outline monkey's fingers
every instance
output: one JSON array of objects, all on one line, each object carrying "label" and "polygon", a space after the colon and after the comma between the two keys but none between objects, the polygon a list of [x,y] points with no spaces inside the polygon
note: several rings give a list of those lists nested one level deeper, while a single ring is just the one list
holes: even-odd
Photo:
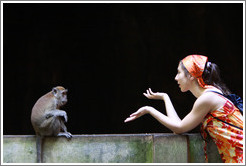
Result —
[{"label": "monkey's fingers", "polygon": [[63,115],[64,121],[67,122],[68,121],[68,117],[65,113],[65,115]]},{"label": "monkey's fingers", "polygon": [[72,134],[70,132],[66,132],[66,136],[68,139],[72,138]]},{"label": "monkey's fingers", "polygon": [[72,134],[68,132],[61,132],[57,135],[60,136],[64,136],[69,139],[72,138]]},{"label": "monkey's fingers", "polygon": [[70,136],[68,137],[71,138],[73,137],[71,133],[69,132],[66,133]]}]

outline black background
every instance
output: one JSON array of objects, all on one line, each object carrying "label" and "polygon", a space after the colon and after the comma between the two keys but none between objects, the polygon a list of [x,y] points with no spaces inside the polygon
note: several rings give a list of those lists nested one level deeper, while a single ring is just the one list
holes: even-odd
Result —
[{"label": "black background", "polygon": [[[30,121],[31,109],[38,98],[51,90],[53,86],[61,85],[69,89],[68,102],[64,109],[68,113],[69,120],[67,124],[68,130],[73,134],[148,133],[172,132],[149,115],[144,116],[132,122],[126,123],[122,122],[132,113],[136,111],[139,107],[147,105],[152,106],[165,113],[163,101],[149,100],[142,95],[149,86],[154,91],[159,91],[168,93],[181,119],[191,110],[195,98],[190,92],[182,93],[174,80],[179,60],[190,54],[202,54],[208,56],[209,60],[217,64],[221,70],[222,79],[233,92],[243,97],[243,3],[221,3],[189,3],[185,4],[179,3],[172,4],[168,3],[111,3],[47,4],[3,3],[3,124],[4,134],[35,134]],[[198,127],[190,132],[200,132]]]}]

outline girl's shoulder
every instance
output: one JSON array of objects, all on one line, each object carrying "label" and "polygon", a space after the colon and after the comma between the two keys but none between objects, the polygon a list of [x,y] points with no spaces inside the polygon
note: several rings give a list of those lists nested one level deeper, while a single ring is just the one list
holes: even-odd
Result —
[{"label": "girl's shoulder", "polygon": [[[224,105],[226,102],[226,101],[223,97],[216,93],[212,92],[208,90],[207,90],[198,98],[197,98],[196,102],[199,104],[209,107],[211,110],[212,111],[217,109]],[[218,92],[220,92],[219,90]]]}]

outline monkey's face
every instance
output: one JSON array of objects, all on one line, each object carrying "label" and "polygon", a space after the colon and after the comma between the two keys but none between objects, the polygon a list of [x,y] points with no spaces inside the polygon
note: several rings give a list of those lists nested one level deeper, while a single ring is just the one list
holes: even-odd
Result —
[{"label": "monkey's face", "polygon": [[60,87],[57,87],[53,88],[52,92],[55,98],[56,98],[57,104],[59,107],[65,105],[67,102],[67,94],[68,90]]},{"label": "monkey's face", "polygon": [[61,103],[61,106],[66,104],[67,102],[67,90],[63,90],[65,91],[61,91],[60,99]]}]

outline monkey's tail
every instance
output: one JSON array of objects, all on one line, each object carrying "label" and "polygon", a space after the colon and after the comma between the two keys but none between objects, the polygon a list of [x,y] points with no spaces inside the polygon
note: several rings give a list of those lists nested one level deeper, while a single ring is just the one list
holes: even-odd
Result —
[{"label": "monkey's tail", "polygon": [[42,146],[43,142],[43,137],[39,135],[36,135],[36,143],[37,157],[37,163],[42,163],[42,148],[43,144]]}]

